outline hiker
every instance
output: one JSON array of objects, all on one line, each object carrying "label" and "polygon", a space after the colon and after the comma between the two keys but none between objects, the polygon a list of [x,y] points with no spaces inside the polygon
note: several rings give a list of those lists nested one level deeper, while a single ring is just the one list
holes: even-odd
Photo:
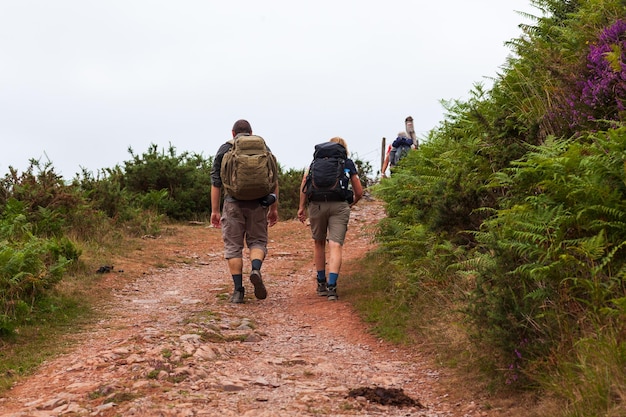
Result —
[{"label": "hiker", "polygon": [[398,135],[391,145],[388,146],[382,168],[381,173],[382,177],[386,177],[386,172],[388,166],[391,173],[400,160],[407,154],[410,149],[415,149],[415,145],[412,138],[408,137],[407,132],[399,132]]},{"label": "hiker", "polygon": [[[266,299],[267,293],[261,274],[262,264],[267,253],[268,226],[274,226],[278,219],[278,188],[276,160],[262,138],[252,135],[252,127],[247,120],[239,120],[234,123],[232,130],[233,139],[221,145],[214,158],[211,174],[211,224],[217,228],[221,227],[224,244],[224,253],[234,285],[234,291],[230,301],[234,303],[243,303],[245,294],[243,282],[243,259],[244,239],[248,249],[251,262],[250,280],[254,288],[254,294],[257,299]],[[235,149],[244,146],[259,146],[261,151],[266,152],[269,168],[265,166],[260,167],[262,174],[253,175],[241,167],[230,163],[235,157]],[[222,213],[220,213],[220,201],[223,188],[224,198]],[[254,179],[262,180],[260,184],[243,184]],[[231,183],[233,179],[238,179],[238,184]]]},{"label": "hiker", "polygon": [[[361,199],[363,191],[356,167],[353,161],[347,157],[347,145],[344,139],[335,136],[328,142],[316,145],[313,161],[303,177],[300,190],[300,199],[298,213],[298,218],[303,224],[307,218],[306,208],[308,205],[308,215],[314,243],[314,261],[317,273],[317,295],[326,296],[328,300],[334,301],[338,299],[337,290],[337,282],[342,262],[342,251],[350,216],[351,207]],[[328,280],[326,276],[326,244],[327,240],[329,249],[328,270]]]}]

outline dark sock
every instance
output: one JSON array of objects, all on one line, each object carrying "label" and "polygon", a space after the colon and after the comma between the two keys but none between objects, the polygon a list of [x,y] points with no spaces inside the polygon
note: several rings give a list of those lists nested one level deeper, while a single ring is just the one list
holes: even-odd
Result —
[{"label": "dark sock", "polygon": [[328,285],[331,286],[335,286],[337,282],[338,277],[338,273],[329,273]]},{"label": "dark sock", "polygon": [[325,270],[318,270],[317,273],[317,281],[320,282],[326,282]]},{"label": "dark sock", "polygon": [[243,275],[241,274],[236,274],[232,275],[235,290],[240,290],[242,287],[243,289]]},{"label": "dark sock", "polygon": [[258,259],[255,259],[251,261],[252,269],[255,270],[260,270],[262,265],[262,261]]}]

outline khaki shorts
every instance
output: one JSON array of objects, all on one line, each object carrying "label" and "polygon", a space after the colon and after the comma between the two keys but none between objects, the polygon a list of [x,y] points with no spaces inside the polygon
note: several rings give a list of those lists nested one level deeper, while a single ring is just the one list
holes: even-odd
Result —
[{"label": "khaki shorts", "polygon": [[319,241],[329,240],[343,245],[347,231],[350,214],[350,205],[346,202],[320,202],[310,201],[308,208],[309,217],[313,240]]},{"label": "khaki shorts", "polygon": [[226,259],[237,258],[242,258],[244,246],[244,239],[248,249],[260,249],[267,253],[268,230],[268,224],[267,215],[269,209],[261,206],[257,200],[249,201],[233,201],[225,200],[223,205],[221,221],[222,227],[222,233],[224,244],[224,253]]}]

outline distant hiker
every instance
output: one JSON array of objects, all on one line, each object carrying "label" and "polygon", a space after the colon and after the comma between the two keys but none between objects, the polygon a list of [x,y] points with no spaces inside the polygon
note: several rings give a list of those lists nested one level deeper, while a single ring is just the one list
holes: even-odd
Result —
[{"label": "distant hiker", "polygon": [[[243,284],[243,259],[244,239],[250,253],[251,267],[250,279],[257,299],[266,299],[267,291],[263,282],[261,272],[262,263],[267,253],[268,227],[276,224],[278,219],[278,188],[276,159],[261,137],[252,135],[252,128],[247,120],[237,120],[233,126],[232,131],[233,139],[221,145],[214,158],[211,174],[211,224],[217,228],[221,227],[224,244],[224,253],[234,285],[234,291],[230,301],[234,303],[243,303],[245,292]],[[223,213],[219,213],[222,189],[224,189]]]},{"label": "distant hiker", "polygon": [[[356,167],[353,161],[347,157],[347,145],[344,139],[335,136],[328,142],[316,145],[313,160],[303,177],[300,190],[300,198],[298,214],[298,219],[304,223],[307,218],[307,205],[314,246],[314,260],[317,273],[317,294],[321,296],[327,296],[328,300],[337,300],[337,282],[342,262],[342,251],[350,217],[351,206],[357,203],[363,195],[363,191]],[[327,240],[329,245],[328,280],[326,276],[326,256],[325,252]]]},{"label": "distant hiker", "polygon": [[399,132],[397,137],[387,149],[381,172],[382,177],[386,176],[387,167],[389,167],[391,172],[393,172],[394,167],[398,164],[400,160],[406,156],[411,149],[415,149],[415,145],[412,139],[408,136],[406,132]]}]

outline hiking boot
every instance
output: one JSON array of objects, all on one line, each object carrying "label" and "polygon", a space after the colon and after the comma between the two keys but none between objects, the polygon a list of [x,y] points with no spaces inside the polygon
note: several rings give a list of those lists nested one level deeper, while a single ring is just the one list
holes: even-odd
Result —
[{"label": "hiking boot", "polygon": [[317,295],[320,296],[327,296],[328,294],[327,288],[327,284],[324,280],[323,282],[318,281],[317,284]]},{"label": "hiking boot", "polygon": [[244,298],[245,290],[242,286],[240,289],[235,289],[232,296],[230,300],[231,303],[236,303],[236,304],[240,303],[244,303]]},{"label": "hiking boot", "polygon": [[267,296],[267,292],[263,282],[261,274],[259,270],[252,270],[250,276],[250,280],[254,287],[254,294],[257,299],[265,299]]},{"label": "hiking boot", "polygon": [[327,296],[329,301],[334,301],[338,300],[338,297],[336,289],[336,285],[330,286],[331,285],[327,286]]}]

